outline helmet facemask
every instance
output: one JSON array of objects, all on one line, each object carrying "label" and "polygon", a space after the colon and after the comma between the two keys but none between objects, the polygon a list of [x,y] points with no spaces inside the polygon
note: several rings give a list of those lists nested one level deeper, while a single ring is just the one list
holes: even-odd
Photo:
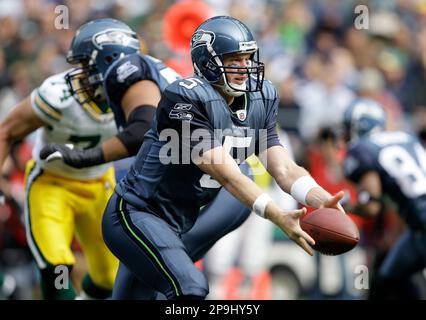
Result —
[{"label": "helmet facemask", "polygon": [[111,112],[104,93],[103,84],[103,78],[101,73],[99,72],[94,64],[82,63],[82,66],[75,68],[68,73],[65,77],[70,89],[71,93],[82,106],[89,105],[96,113],[107,113]]},{"label": "helmet facemask", "polygon": [[[247,92],[261,91],[264,77],[264,64],[259,61],[259,51],[256,42],[249,31],[243,34],[244,28],[240,22],[226,18],[220,17],[216,17],[222,19],[227,24],[231,23],[230,28],[225,31],[219,30],[222,24],[211,19],[204,22],[209,24],[209,21],[216,23],[215,27],[206,25],[206,30],[201,26],[194,33],[191,40],[191,57],[195,73],[217,87],[221,88],[224,93],[231,96],[239,96]],[[237,64],[225,66],[224,62],[227,55],[236,55],[239,54],[248,54],[250,62],[246,65]],[[247,79],[244,84],[238,84],[230,82],[227,76],[241,74]]]},{"label": "helmet facemask", "polygon": [[[264,75],[264,64],[258,60],[258,50],[257,50],[251,54],[248,66],[229,65],[227,66],[224,65],[224,55],[215,55],[206,63],[206,69],[216,72],[220,74],[219,80],[213,83],[215,86],[219,86],[225,93],[231,96],[236,97],[243,95],[246,92],[253,92],[262,90]],[[227,75],[235,75],[238,74],[246,77],[245,83],[239,84],[233,83],[229,81]],[[228,54],[240,54],[251,53],[249,52],[237,52]]]}]

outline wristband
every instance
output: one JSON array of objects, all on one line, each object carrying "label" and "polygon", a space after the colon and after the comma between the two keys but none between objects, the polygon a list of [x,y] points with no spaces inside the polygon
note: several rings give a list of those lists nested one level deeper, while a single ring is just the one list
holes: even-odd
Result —
[{"label": "wristband", "polygon": [[265,218],[265,211],[266,207],[269,202],[273,201],[271,197],[268,194],[264,193],[257,197],[257,198],[253,204],[253,211],[259,216],[263,218]]},{"label": "wristband", "polygon": [[299,178],[293,183],[291,187],[290,192],[293,198],[303,205],[307,206],[306,199],[306,197],[310,190],[315,187],[319,187],[319,186],[315,180],[310,176],[306,175]]}]

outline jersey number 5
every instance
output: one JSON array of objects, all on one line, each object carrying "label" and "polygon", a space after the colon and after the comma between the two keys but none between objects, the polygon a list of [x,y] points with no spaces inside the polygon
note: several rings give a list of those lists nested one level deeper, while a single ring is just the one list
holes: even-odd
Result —
[{"label": "jersey number 5", "polygon": [[199,84],[203,84],[203,83],[200,79],[194,78],[189,78],[179,82],[179,85],[184,87],[188,89],[192,89]]},{"label": "jersey number 5", "polygon": [[[241,164],[247,156],[245,151],[250,145],[253,137],[243,137],[225,136],[223,144],[224,150],[233,156],[233,149],[236,148],[240,149],[244,149],[244,152],[240,153],[237,150],[237,155],[242,155],[236,159],[237,164]],[[222,186],[218,182],[209,175],[204,173],[200,180],[200,186],[204,188],[219,188]]]}]

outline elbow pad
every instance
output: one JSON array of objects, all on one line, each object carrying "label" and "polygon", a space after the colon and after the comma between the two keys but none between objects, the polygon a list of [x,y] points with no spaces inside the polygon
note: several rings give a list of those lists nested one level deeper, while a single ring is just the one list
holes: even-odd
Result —
[{"label": "elbow pad", "polygon": [[152,105],[142,105],[135,108],[131,113],[125,127],[116,137],[121,141],[128,151],[130,156],[136,155],[142,145],[144,136],[146,132],[150,129],[153,118],[156,111],[156,107]]}]

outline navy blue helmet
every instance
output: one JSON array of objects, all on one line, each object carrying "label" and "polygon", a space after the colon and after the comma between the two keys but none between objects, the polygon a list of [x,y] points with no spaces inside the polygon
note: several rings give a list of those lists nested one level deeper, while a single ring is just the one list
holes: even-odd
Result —
[{"label": "navy blue helmet", "polygon": [[353,141],[361,137],[377,131],[381,131],[385,128],[386,116],[384,111],[380,104],[371,99],[365,98],[358,98],[348,106],[349,107],[345,110],[343,122],[345,134],[345,139],[348,141]]},{"label": "navy blue helmet", "polygon": [[102,83],[104,75],[111,64],[116,60],[126,55],[139,52],[140,48],[140,42],[135,32],[123,22],[113,19],[105,18],[91,21],[81,26],[73,37],[70,49],[67,55],[67,62],[71,64],[79,64],[79,66],[71,71],[66,75],[66,79],[70,87],[71,92],[81,104],[89,104],[92,109],[101,114],[110,112],[103,91]]},{"label": "navy blue helmet", "polygon": [[[240,21],[234,18],[227,16],[216,16],[205,21],[196,29],[192,36],[190,45],[191,57],[195,74],[205,79],[215,85],[221,86],[226,93],[233,96],[238,96],[246,92],[258,91],[262,89],[264,74],[264,64],[259,61],[259,50],[256,42],[250,30]],[[250,63],[248,67],[230,66],[224,66],[224,55],[238,53],[250,53]],[[227,80],[226,74],[247,74],[252,81],[247,81],[243,85],[232,84]]]}]

